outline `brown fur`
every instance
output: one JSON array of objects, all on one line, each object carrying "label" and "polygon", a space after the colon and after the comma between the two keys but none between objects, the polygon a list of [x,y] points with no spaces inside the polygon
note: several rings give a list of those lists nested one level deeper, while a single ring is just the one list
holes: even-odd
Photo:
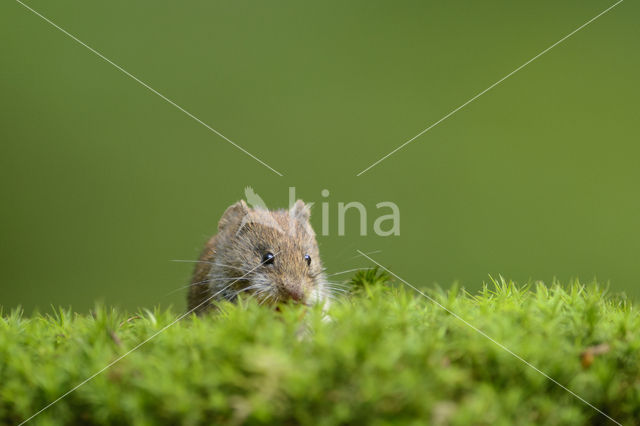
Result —
[{"label": "brown fur", "polygon": [[[213,301],[223,299],[235,301],[238,295],[246,297],[253,296],[262,303],[273,304],[290,301],[307,304],[327,302],[326,280],[321,263],[315,235],[309,221],[309,208],[299,199],[290,210],[279,210],[273,211],[249,208],[243,200],[229,207],[224,213],[218,224],[218,233],[207,242],[195,269],[188,294],[188,309],[200,314],[210,308]],[[263,257],[267,252],[275,255],[273,264],[263,264]],[[311,265],[306,264],[305,255],[311,256]]]}]

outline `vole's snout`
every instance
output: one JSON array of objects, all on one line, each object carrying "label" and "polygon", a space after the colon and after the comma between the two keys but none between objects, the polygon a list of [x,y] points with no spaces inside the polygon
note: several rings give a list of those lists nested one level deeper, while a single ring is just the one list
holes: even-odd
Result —
[{"label": "vole's snout", "polygon": [[285,293],[287,297],[296,302],[305,302],[306,296],[305,292],[303,291],[302,286],[298,285],[288,285],[283,288],[283,292]]}]

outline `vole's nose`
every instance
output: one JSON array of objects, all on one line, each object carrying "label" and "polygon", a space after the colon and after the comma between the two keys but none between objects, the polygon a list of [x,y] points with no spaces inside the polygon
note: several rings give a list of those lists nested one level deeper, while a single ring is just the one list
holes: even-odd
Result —
[{"label": "vole's nose", "polygon": [[286,291],[289,297],[293,300],[297,302],[303,302],[305,298],[305,294],[302,288],[302,286],[298,285],[291,285],[286,287]]}]

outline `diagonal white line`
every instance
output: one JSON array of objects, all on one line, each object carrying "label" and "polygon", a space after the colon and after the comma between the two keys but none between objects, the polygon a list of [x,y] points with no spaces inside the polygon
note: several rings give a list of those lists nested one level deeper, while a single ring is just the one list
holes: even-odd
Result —
[{"label": "diagonal white line", "polygon": [[622,426],[623,425],[575,393],[571,390],[554,379],[527,361],[517,354],[476,327],[423,292],[376,261],[361,251],[356,249],[356,251],[378,266],[383,269],[427,299],[450,314],[481,335],[489,340],[502,349],[510,354],[517,359],[569,393],[579,400],[618,425]]},{"label": "diagonal white line", "polygon": [[538,54],[493,84],[441,118],[437,121],[381,158],[360,172],[355,176],[360,176],[378,164],[386,159],[412,142],[436,126],[462,109],[522,69],[534,61],[548,52],[555,47],[569,38],[624,1],[625,0],[620,0],[597,15]]},{"label": "diagonal white line", "polygon": [[[238,278],[214,294],[203,301],[199,304],[178,317],[173,321],[119,357],[69,390],[22,422],[17,425],[21,426],[28,422],[82,386],[124,358],[163,332],[167,329],[186,317],[224,291],[232,285],[245,277],[264,264],[264,261],[263,261],[244,275]],[[277,252],[274,257],[278,254]]]},{"label": "diagonal white line", "polygon": [[24,3],[20,0],[15,1],[24,7],[63,33],[104,60],[129,77],[173,106],[203,126],[223,139],[273,172],[280,176],[284,176],[279,172],[260,159],[252,154],[242,147],[188,111],[132,74],[96,50],[91,47],[32,8]]}]

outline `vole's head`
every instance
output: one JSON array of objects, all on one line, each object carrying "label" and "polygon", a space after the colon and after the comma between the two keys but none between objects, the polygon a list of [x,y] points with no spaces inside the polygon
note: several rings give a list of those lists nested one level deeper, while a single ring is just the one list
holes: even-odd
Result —
[{"label": "vole's head", "polygon": [[288,210],[269,211],[265,209],[249,208],[244,201],[240,201],[227,209],[219,223],[218,241],[216,251],[216,267],[212,270],[213,279],[218,279],[223,276],[237,280],[226,294],[226,298],[233,299],[239,294],[252,295],[262,303],[274,304],[289,301],[305,304],[311,304],[325,299],[325,279],[314,232],[309,222],[310,212],[308,206],[299,200]]}]

